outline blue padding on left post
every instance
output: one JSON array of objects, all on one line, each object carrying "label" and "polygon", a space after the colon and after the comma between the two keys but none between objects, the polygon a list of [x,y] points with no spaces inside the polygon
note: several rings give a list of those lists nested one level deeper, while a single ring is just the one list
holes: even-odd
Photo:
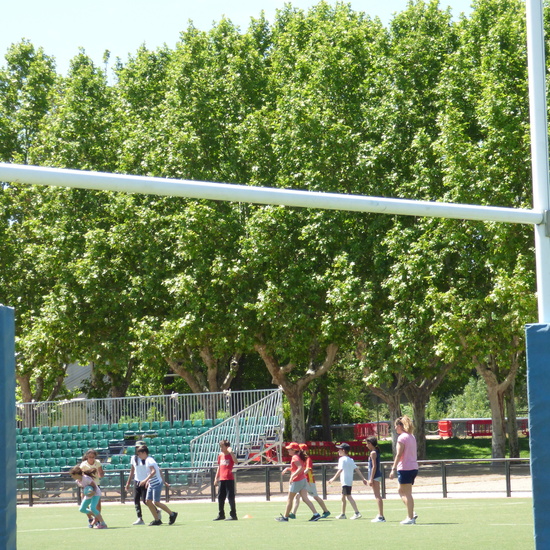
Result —
[{"label": "blue padding on left post", "polygon": [[0,548],[8,550],[16,550],[16,455],[15,412],[15,334],[14,309],[0,305]]}]

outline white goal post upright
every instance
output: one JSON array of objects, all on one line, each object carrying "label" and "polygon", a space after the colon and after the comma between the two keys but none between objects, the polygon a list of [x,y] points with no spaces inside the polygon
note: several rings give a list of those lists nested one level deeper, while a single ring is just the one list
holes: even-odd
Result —
[{"label": "white goal post upright", "polygon": [[[547,512],[550,508],[550,478],[547,474],[547,466],[550,462],[550,440],[547,435],[550,404],[550,233],[547,221],[550,204],[550,192],[548,170],[548,153],[545,62],[542,0],[526,0],[532,166],[534,202],[533,210],[344,195],[205,182],[188,181],[16,165],[0,163],[0,181],[150,194],[217,200],[352,211],[530,224],[535,226],[537,285],[539,321],[526,326],[532,483],[536,549],[543,550],[550,548],[550,524],[547,520]],[[14,437],[0,434],[0,448],[15,449]],[[8,531],[16,525],[0,524],[0,541],[15,535]],[[7,498],[7,507],[15,509],[16,496],[14,488]],[[0,481],[8,476],[15,475],[15,471],[0,470]],[[0,379],[0,395],[5,383],[3,375]],[[14,419],[7,416],[1,420],[14,423]]]}]

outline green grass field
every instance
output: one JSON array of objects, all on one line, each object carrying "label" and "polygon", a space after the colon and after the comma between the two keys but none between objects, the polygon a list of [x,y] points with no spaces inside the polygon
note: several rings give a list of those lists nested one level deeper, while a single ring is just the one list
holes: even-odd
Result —
[{"label": "green grass field", "polygon": [[[417,525],[403,526],[398,523],[405,517],[403,504],[398,500],[385,500],[386,523],[371,524],[370,520],[375,514],[374,501],[360,499],[358,506],[364,517],[357,521],[328,519],[308,523],[309,511],[302,504],[298,513],[298,519],[285,523],[274,522],[274,517],[284,510],[284,502],[238,502],[239,522],[213,522],[217,509],[215,503],[171,503],[171,508],[180,514],[175,525],[154,527],[130,525],[135,519],[133,505],[104,505],[104,516],[109,526],[108,530],[92,530],[87,528],[85,517],[79,513],[76,506],[18,507],[18,550],[73,550],[81,548],[129,549],[134,548],[160,550],[184,547],[191,550],[222,548],[226,550],[249,548],[269,549],[296,546],[310,550],[323,550],[341,547],[350,549],[383,548],[466,550],[526,550],[534,548],[533,535],[532,500],[519,499],[458,499],[416,500],[416,511],[419,516]],[[340,501],[332,500],[327,503],[334,516],[339,512]],[[150,519],[147,511],[145,519]]]}]

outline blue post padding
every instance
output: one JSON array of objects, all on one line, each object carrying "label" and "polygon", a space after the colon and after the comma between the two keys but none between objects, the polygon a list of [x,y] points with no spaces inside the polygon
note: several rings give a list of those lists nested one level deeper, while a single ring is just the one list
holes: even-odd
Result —
[{"label": "blue post padding", "polygon": [[8,550],[16,550],[16,455],[15,412],[15,334],[14,309],[0,305],[0,548]]},{"label": "blue post padding", "polygon": [[550,478],[549,474],[550,456],[550,439],[548,431],[550,412],[550,324],[531,324],[526,326],[527,371],[528,385],[530,447],[534,521],[535,544],[537,550],[548,550],[550,546],[550,521],[548,521],[548,512],[550,508]]}]

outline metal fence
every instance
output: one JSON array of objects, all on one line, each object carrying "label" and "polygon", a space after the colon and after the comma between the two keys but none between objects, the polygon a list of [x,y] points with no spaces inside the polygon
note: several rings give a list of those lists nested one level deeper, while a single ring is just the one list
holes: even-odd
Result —
[{"label": "metal fence", "polygon": [[70,400],[22,403],[16,404],[16,415],[17,427],[22,428],[82,425],[109,424],[128,422],[178,421],[190,419],[225,419],[235,415],[260,400],[280,390],[276,389],[269,390],[229,391],[214,393],[188,394],[178,394],[116,398],[92,399],[79,398]]},{"label": "metal fence", "polygon": [[[530,497],[532,493],[530,466],[529,459],[515,459],[448,460],[442,461],[419,461],[420,468],[414,491],[418,497],[435,498],[454,496],[507,496]],[[67,473],[53,473],[17,475],[17,502],[21,505],[73,503],[80,503],[81,491]],[[238,465],[235,470],[237,484],[237,496],[269,501],[273,498],[285,499],[288,483],[288,476],[283,476],[282,471],[288,464]],[[164,489],[163,499],[183,501],[202,499],[215,500],[216,489],[213,483],[216,467],[198,470],[191,468],[163,468],[164,476],[171,486]],[[133,502],[132,495],[126,492],[125,485],[129,470],[108,470],[101,482],[103,502]],[[340,484],[329,487],[328,479],[333,476],[337,467],[336,463],[313,466],[320,496],[333,501],[340,500]],[[392,462],[382,462],[381,467],[383,482],[382,498],[397,498],[397,481],[388,482],[387,476]],[[358,484],[354,488],[355,497],[372,498],[372,489]],[[367,467],[366,463],[357,462],[358,466],[365,472]]]}]

